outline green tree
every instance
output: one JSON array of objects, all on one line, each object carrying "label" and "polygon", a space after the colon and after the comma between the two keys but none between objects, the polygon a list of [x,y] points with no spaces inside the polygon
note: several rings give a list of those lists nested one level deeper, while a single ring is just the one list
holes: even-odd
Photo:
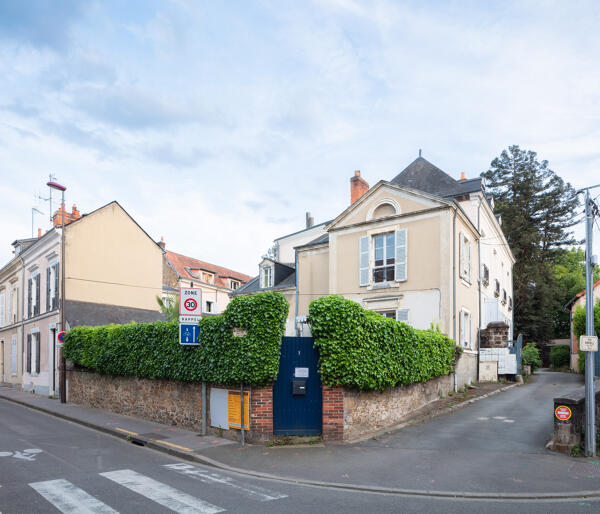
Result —
[{"label": "green tree", "polygon": [[176,294],[169,294],[163,299],[156,295],[156,299],[161,311],[165,316],[166,321],[175,322],[179,320],[179,296]]},{"label": "green tree", "polygon": [[538,161],[536,152],[519,149],[516,145],[510,147],[493,160],[489,170],[482,175],[495,202],[495,212],[501,216],[503,230],[516,260],[513,275],[515,333],[522,332],[529,340],[548,341],[554,334],[553,313],[557,303],[554,291],[556,284],[554,269],[557,256],[565,246],[577,244],[570,229],[575,223],[575,211],[579,203],[576,192],[573,187],[549,168],[547,160]]},{"label": "green tree", "polygon": [[[569,248],[571,249],[562,250],[557,253],[554,259],[554,271],[555,283],[554,296],[556,300],[552,316],[554,327],[554,338],[566,338],[570,336],[570,325],[569,327],[570,316],[568,311],[564,307],[576,294],[585,289],[585,252],[580,248]],[[596,281],[600,275],[600,269],[594,268],[594,281]]]}]

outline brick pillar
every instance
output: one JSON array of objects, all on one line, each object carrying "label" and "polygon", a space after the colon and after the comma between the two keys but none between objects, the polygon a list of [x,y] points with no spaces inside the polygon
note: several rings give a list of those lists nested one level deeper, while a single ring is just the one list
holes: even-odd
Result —
[{"label": "brick pillar", "polygon": [[322,437],[324,441],[342,441],[344,436],[344,391],[342,387],[330,387],[323,384],[322,389],[322,404],[323,408]]},{"label": "brick pillar", "polygon": [[258,440],[263,441],[272,439],[273,435],[273,385],[262,388],[252,388],[250,406],[250,429],[253,440]]}]

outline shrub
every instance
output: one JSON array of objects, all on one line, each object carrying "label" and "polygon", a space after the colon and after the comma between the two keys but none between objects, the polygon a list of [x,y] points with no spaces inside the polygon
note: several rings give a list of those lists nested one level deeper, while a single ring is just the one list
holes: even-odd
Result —
[{"label": "shrub", "polygon": [[570,362],[570,347],[567,345],[558,345],[551,348],[550,355],[550,360],[552,367],[557,368],[569,366]]},{"label": "shrub", "polygon": [[[103,374],[177,380],[187,382],[206,382],[227,385],[247,384],[252,385],[261,385],[274,381],[278,373],[281,339],[284,334],[289,305],[282,293],[267,292],[245,297],[237,297],[232,300],[223,314],[219,316],[202,318],[200,322],[200,345],[187,347],[178,344],[178,324],[171,322],[162,322],[92,327],[75,327],[67,333],[64,347],[65,357],[77,364]],[[248,333],[241,337],[233,337],[232,328],[244,328]]]},{"label": "shrub", "polygon": [[[573,330],[576,337],[578,338],[582,335],[586,335],[586,311],[585,306],[579,305],[576,309],[573,315]],[[594,309],[594,327],[596,334],[600,333],[600,300],[597,300]]]},{"label": "shrub", "polygon": [[354,387],[364,390],[383,390],[391,387],[425,381],[452,372],[456,356],[460,350],[452,340],[438,332],[430,330],[416,330],[408,325],[382,316],[377,313],[363,309],[359,304],[337,295],[331,295],[312,301],[309,308],[309,319],[316,346],[321,354],[319,363],[321,378],[326,385]]},{"label": "shrub", "polygon": [[584,374],[585,374],[585,352],[579,349],[578,354],[578,369],[579,373]]},{"label": "shrub", "polygon": [[532,372],[539,368],[542,364],[540,356],[540,352],[535,343],[531,342],[526,344],[522,351],[522,365],[530,365]]}]

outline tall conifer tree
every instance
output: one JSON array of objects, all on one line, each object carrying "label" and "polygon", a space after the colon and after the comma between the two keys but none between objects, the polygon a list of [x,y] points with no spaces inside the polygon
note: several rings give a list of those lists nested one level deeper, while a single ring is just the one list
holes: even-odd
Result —
[{"label": "tall conifer tree", "polygon": [[553,309],[556,305],[555,284],[556,279],[553,269],[557,255],[564,246],[577,243],[570,228],[576,223],[575,213],[579,203],[575,189],[549,168],[547,160],[538,161],[536,152],[523,150],[515,145],[503,151],[500,156],[493,160],[489,170],[481,175],[486,179],[487,191],[495,200],[495,212],[501,216],[502,227],[516,260],[513,276],[515,334],[521,332],[528,339],[541,343],[553,337]]}]

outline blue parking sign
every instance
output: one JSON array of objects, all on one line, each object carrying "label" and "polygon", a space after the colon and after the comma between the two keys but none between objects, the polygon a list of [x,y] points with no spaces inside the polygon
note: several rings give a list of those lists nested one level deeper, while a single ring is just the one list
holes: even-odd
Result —
[{"label": "blue parking sign", "polygon": [[179,324],[179,344],[184,345],[200,345],[198,340],[200,331],[200,327],[196,324]]}]

